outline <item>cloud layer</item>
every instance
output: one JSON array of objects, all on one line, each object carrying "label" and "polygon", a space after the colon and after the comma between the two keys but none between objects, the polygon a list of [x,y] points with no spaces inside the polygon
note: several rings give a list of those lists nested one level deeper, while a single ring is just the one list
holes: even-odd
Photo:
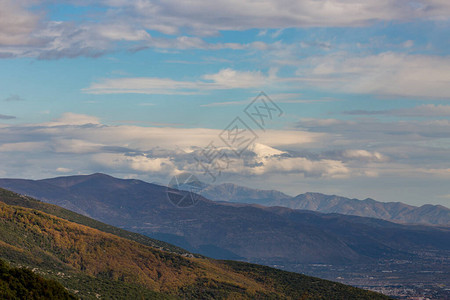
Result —
[{"label": "cloud layer", "polygon": [[[263,43],[248,44],[232,43],[209,43],[204,41],[203,37],[217,34],[221,31],[232,30],[242,31],[257,28],[272,28],[276,29],[314,27],[351,27],[364,26],[384,21],[410,21],[414,19],[431,20],[448,20],[450,13],[450,6],[445,0],[413,0],[403,1],[387,0],[377,1],[309,0],[297,1],[293,0],[235,1],[218,0],[214,2],[199,0],[182,3],[173,0],[163,1],[137,0],[133,1],[113,0],[82,2],[67,1],[64,5],[81,6],[89,4],[98,7],[100,12],[89,12],[74,21],[47,19],[46,15],[31,8],[44,6],[46,2],[35,0],[1,0],[0,25],[0,57],[31,56],[46,59],[55,59],[63,57],[89,56],[94,57],[123,48],[134,50],[147,48],[180,49],[236,49],[265,47]],[[167,36],[153,35],[149,32],[159,32]],[[279,35],[273,34],[274,39]]]},{"label": "cloud layer", "polygon": [[332,54],[325,56],[310,57],[297,62],[298,68],[296,73],[298,77],[285,80],[302,82],[308,85],[346,93],[371,94],[385,96],[421,98],[432,98],[450,99],[450,57],[418,55],[414,55],[390,52],[385,52],[375,55],[364,56],[347,53]]},{"label": "cloud layer", "polygon": [[[230,159],[230,163],[222,173],[239,177],[245,175],[260,176],[297,174],[303,177],[322,178],[350,178],[356,176],[377,176],[381,174],[396,174],[400,172],[406,176],[411,171],[438,176],[450,176],[449,170],[441,167],[441,159],[450,159],[445,143],[439,147],[438,142],[450,139],[450,123],[446,121],[419,122],[415,121],[393,124],[371,121],[363,122],[357,125],[350,121],[326,120],[303,120],[297,125],[306,130],[268,130],[259,136],[261,137],[238,157],[218,137],[221,130],[198,128],[189,129],[164,127],[112,126],[102,124],[97,117],[67,113],[59,119],[46,123],[22,125],[4,125],[0,127],[2,142],[0,146],[0,154],[5,160],[4,169],[22,176],[30,176],[29,170],[40,170],[32,177],[67,170],[77,170],[87,172],[102,170],[114,174],[137,174],[163,178],[185,171],[194,172],[200,175],[203,171],[199,166],[197,160],[202,158],[206,146],[212,142]],[[422,141],[434,141],[435,147],[422,145]],[[415,148],[405,152],[411,144],[415,143]],[[366,146],[378,142],[378,146]]]}]

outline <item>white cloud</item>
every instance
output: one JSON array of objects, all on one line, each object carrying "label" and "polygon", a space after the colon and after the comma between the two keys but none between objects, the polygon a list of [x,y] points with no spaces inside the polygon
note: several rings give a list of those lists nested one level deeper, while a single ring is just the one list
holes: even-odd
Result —
[{"label": "white cloud", "polygon": [[298,125],[302,129],[324,134],[327,136],[326,142],[319,146],[320,140],[316,140],[314,145],[324,151],[318,158],[338,160],[346,163],[346,167],[351,170],[352,175],[359,174],[363,176],[396,176],[400,178],[409,178],[413,177],[422,178],[432,175],[438,178],[447,178],[450,156],[448,149],[450,144],[450,120],[400,121],[383,122],[369,118],[355,120],[341,120],[331,119],[327,120],[315,119],[302,120]]},{"label": "white cloud", "polygon": [[174,0],[164,1],[147,1],[109,1],[110,5],[120,8],[127,8],[134,18],[148,28],[158,30],[168,34],[175,34],[183,28],[188,28],[192,32],[203,35],[212,34],[221,30],[243,30],[255,28],[281,28],[321,26],[325,27],[346,26],[362,26],[379,21],[402,20],[409,20],[413,18],[447,18],[450,10],[449,4],[439,0],[431,1],[420,0],[408,1],[383,0],[379,1],[371,0],[362,2],[355,0],[346,1],[338,0],[331,1],[327,0],[305,0],[301,1],[289,0],[276,1],[272,0],[252,1],[248,0],[234,1],[219,0],[212,2],[201,0],[191,1],[183,5]]},{"label": "white cloud", "polygon": [[[273,29],[272,36],[276,37],[284,28],[365,26],[382,21],[408,21],[420,19],[433,20],[449,20],[450,6],[445,0],[368,0],[363,2],[356,0],[284,0],[280,1],[270,0],[254,1],[248,0],[234,1],[222,0],[214,1],[196,0],[183,3],[174,0],[158,1],[143,0],[129,1],[97,1],[98,5],[106,7],[108,13],[100,13],[87,10],[86,14],[75,20],[64,21],[50,20],[42,13],[37,12],[33,5],[46,5],[37,0],[1,0],[0,23],[0,57],[26,56],[47,59],[83,56],[94,57],[110,52],[123,49],[136,50],[148,48],[181,49],[267,49],[267,45],[259,41],[247,44],[235,43],[207,43],[201,36],[215,35],[224,30],[245,30],[257,28],[262,30]],[[153,30],[169,35],[162,37],[148,33]],[[89,5],[97,2],[77,2],[73,5]],[[412,42],[408,41],[403,46],[410,47]]]},{"label": "white cloud", "polygon": [[350,173],[350,171],[343,162],[335,160],[330,160],[326,159],[314,161],[303,157],[278,157],[268,156],[270,157],[258,158],[258,165],[249,169],[249,173],[260,175],[268,173],[298,173],[302,174],[306,177],[321,177],[340,178],[347,177]]},{"label": "white cloud", "polygon": [[410,47],[414,46],[414,41],[410,40],[408,40],[404,42],[403,45],[405,48],[412,48]]},{"label": "white cloud", "polygon": [[307,84],[327,89],[337,90],[341,92],[407,97],[418,97],[426,99],[435,98],[450,99],[450,57],[402,54],[391,52],[386,52],[376,55],[358,57],[348,54],[335,54],[327,56],[307,58],[299,63],[299,68],[297,72],[298,77],[290,80],[295,81],[302,81]]},{"label": "white cloud", "polygon": [[259,71],[255,72],[243,71],[238,71],[228,68],[220,70],[217,74],[208,74],[203,76],[204,79],[208,81],[212,81],[218,88],[222,89],[245,88],[249,88],[261,86],[266,85],[268,81],[268,77]]},{"label": "white cloud", "polygon": [[[228,68],[220,70],[218,73],[202,75],[202,80],[192,81],[179,81],[167,78],[155,78],[149,77],[104,79],[83,90],[86,92],[95,94],[131,93],[154,94],[172,94],[189,95],[211,90],[258,88],[262,87],[275,86],[279,87],[284,84],[292,86],[314,86],[319,88],[347,93],[370,94],[395,97],[403,97],[427,99],[441,99],[450,100],[450,57],[398,54],[400,53],[387,52],[376,55],[360,57],[355,57],[348,54],[337,54],[321,57],[311,57],[298,62],[297,77],[287,78],[279,78],[276,74],[278,69],[270,69],[267,74],[257,71],[240,71]],[[392,111],[392,113],[407,115],[447,116],[449,112],[448,107],[428,105],[413,109]],[[239,102],[233,101],[216,104],[208,104],[204,106],[225,105],[231,105]],[[304,102],[302,99],[290,101]]]},{"label": "white cloud", "polygon": [[105,167],[112,169],[131,172],[136,171],[141,172],[154,173],[173,174],[177,173],[177,170],[170,158],[152,158],[145,155],[131,156],[123,154],[111,153],[102,153],[100,154],[96,154],[92,156],[92,161]]},{"label": "white cloud", "polygon": [[5,143],[0,145],[0,152],[24,152],[43,151],[48,150],[48,145],[44,142],[16,142],[14,143]]},{"label": "white cloud", "polygon": [[141,94],[175,94],[182,95],[199,93],[206,90],[236,89],[243,88],[253,88],[265,85],[269,82],[270,76],[265,75],[260,72],[243,71],[239,71],[228,68],[220,70],[217,74],[207,74],[203,76],[204,81],[178,81],[167,78],[153,78],[149,77],[129,78],[104,79],[99,82],[91,84],[88,88],[84,89],[85,92],[94,94],[138,93]]},{"label": "white cloud", "polygon": [[375,151],[373,152],[368,151],[359,149],[360,150],[345,150],[343,153],[343,157],[353,159],[360,159],[362,160],[379,162],[387,161],[387,157],[386,157],[380,153]]},{"label": "white cloud", "polygon": [[73,171],[72,169],[62,167],[58,167],[56,170],[56,172],[61,173],[69,173]]},{"label": "white cloud", "polygon": [[[97,117],[86,115],[70,113],[65,113],[62,117],[52,122],[45,123],[18,125],[6,125],[0,126],[0,132],[3,144],[23,142],[23,139],[33,139],[33,142],[44,142],[52,146],[55,151],[80,153],[110,146],[128,148],[132,151],[146,151],[158,146],[164,149],[188,149],[194,146],[203,147],[215,140],[220,142],[219,135],[222,129],[196,128],[154,127],[130,126],[132,125],[109,126],[101,123]],[[324,138],[323,134],[294,130],[267,130],[260,138],[261,143],[276,147],[293,144],[300,145],[307,145]]]},{"label": "white cloud", "polygon": [[121,24],[116,23],[112,24],[100,24],[93,29],[96,29],[98,36],[112,41],[141,41],[150,40],[151,38],[150,34],[143,29],[136,29],[128,24]]},{"label": "white cloud", "polygon": [[56,153],[70,153],[74,154],[83,153],[94,153],[99,152],[104,145],[98,143],[82,140],[70,138],[71,139],[61,138],[57,138],[59,139],[52,140],[51,143],[52,150]]},{"label": "white cloud", "polygon": [[196,82],[177,81],[167,78],[148,78],[143,77],[139,78],[128,78],[104,79],[97,83],[93,83],[87,88],[82,91],[93,94],[105,94],[128,93],[153,94],[192,94],[197,92],[199,86]]},{"label": "white cloud", "polygon": [[34,14],[27,10],[26,6],[30,4],[33,1],[13,0],[0,0],[0,46],[22,45],[26,45],[32,42],[31,33],[37,29],[39,18],[39,16]]},{"label": "white cloud", "polygon": [[56,120],[51,122],[45,123],[42,125],[51,126],[55,126],[74,125],[79,125],[96,124],[100,124],[99,119],[96,117],[91,116],[82,114],[68,113],[64,113],[61,117]]},{"label": "white cloud", "polygon": [[417,170],[420,172],[426,173],[428,174],[439,177],[450,177],[450,168],[422,168]]}]

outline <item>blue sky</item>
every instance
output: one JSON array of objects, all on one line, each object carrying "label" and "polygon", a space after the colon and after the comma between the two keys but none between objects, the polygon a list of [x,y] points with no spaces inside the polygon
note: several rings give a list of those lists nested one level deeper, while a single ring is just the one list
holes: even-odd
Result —
[{"label": "blue sky", "polygon": [[[277,189],[292,195],[312,191],[362,198],[371,197],[381,201],[401,201],[416,205],[428,203],[450,205],[450,22],[450,4],[443,0],[326,1],[322,0],[285,1],[126,1],[122,0],[76,1],[0,0],[0,141],[1,177],[43,178],[53,176],[102,172],[121,177],[136,178],[166,184],[171,177],[182,172],[193,172],[206,181],[211,180],[195,162],[211,142],[230,158],[229,164],[221,172],[216,182],[233,182],[257,188]],[[221,131],[239,116],[259,136],[239,157],[220,138]],[[283,116],[272,118],[263,131],[249,120],[243,110],[262,90],[283,110]]]}]

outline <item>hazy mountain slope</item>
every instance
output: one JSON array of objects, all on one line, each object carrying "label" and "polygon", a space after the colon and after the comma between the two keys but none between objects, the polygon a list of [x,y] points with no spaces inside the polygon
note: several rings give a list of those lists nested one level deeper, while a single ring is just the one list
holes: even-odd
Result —
[{"label": "hazy mountain slope", "polygon": [[390,203],[379,202],[369,198],[364,200],[351,199],[334,195],[326,195],[319,193],[307,193],[292,197],[277,191],[269,190],[258,190],[227,183],[228,184],[210,185],[200,192],[201,194],[211,200],[218,201],[248,203],[259,204],[269,206],[281,206],[296,209],[302,209],[315,211],[325,213],[335,213],[377,218],[391,221],[407,223],[442,225],[450,225],[450,209],[440,205],[426,205],[418,207],[398,202],[388,202]]},{"label": "hazy mountain slope", "polygon": [[[64,188],[60,188],[54,185],[48,184],[44,182],[38,182],[33,180],[19,179],[0,179],[0,187],[9,190],[25,195],[33,195],[34,197],[43,201],[58,205],[68,209],[72,211],[80,213],[84,215],[89,215],[79,207],[73,204],[73,199],[71,199],[72,195],[69,194]],[[51,199],[58,199],[56,200],[49,200]]]},{"label": "hazy mountain slope", "polygon": [[[418,252],[431,251],[438,253],[450,250],[450,234],[448,230],[421,226],[405,226],[375,219],[338,215],[326,215],[314,212],[277,208],[264,208],[246,205],[234,205],[220,204],[204,199],[194,207],[183,209],[176,208],[168,201],[165,187],[147,183],[137,180],[123,180],[100,174],[85,176],[77,176],[38,181],[34,181],[25,186],[20,186],[22,181],[9,180],[8,185],[27,194],[35,193],[54,203],[58,203],[58,198],[54,196],[57,191],[64,187],[65,200],[85,211],[91,216],[101,221],[176,244],[188,250],[217,258],[235,259],[240,258],[248,261],[275,264],[279,262],[292,263],[341,263],[362,262],[366,263],[380,259],[414,259]],[[43,190],[39,189],[39,184],[43,184]],[[55,191],[48,189],[55,186]]]},{"label": "hazy mountain slope", "polygon": [[[388,299],[381,295],[336,283],[302,275],[244,263],[214,260],[202,258],[188,258],[172,253],[166,252],[123,238],[59,218],[37,210],[4,204],[0,195],[0,257],[18,264],[30,266],[46,276],[55,278],[82,298],[95,298],[100,297],[126,299],[134,298],[157,299],[173,298],[200,299],[298,299],[302,297],[306,299]],[[20,204],[21,198],[17,197],[16,202]],[[13,198],[14,194],[9,194],[8,198]]]},{"label": "hazy mountain slope", "polygon": [[265,205],[271,203],[275,201],[282,201],[291,197],[281,192],[273,190],[262,190],[252,189],[237,185],[229,183],[226,183],[218,185],[208,185],[201,191],[201,195],[205,197],[214,201],[234,202],[243,203],[251,203]]},{"label": "hazy mountain slope", "polygon": [[106,224],[85,216],[63,208],[59,206],[43,202],[6,190],[0,188],[0,200],[6,204],[11,205],[15,205],[23,207],[35,209],[73,222],[91,227],[107,233],[111,233],[118,236],[138,242],[145,245],[157,248],[161,250],[182,254],[186,253],[187,251],[183,249],[159,240],[153,239],[147,236],[139,234],[116,227]]}]

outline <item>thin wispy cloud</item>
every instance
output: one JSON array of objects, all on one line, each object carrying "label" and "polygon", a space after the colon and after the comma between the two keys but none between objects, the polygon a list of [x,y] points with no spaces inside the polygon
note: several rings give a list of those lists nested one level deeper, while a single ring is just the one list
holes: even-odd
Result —
[{"label": "thin wispy cloud", "polygon": [[93,94],[117,94],[126,93],[149,94],[161,94],[184,95],[190,95],[210,90],[242,89],[255,88],[269,84],[270,76],[266,75],[259,71],[239,71],[228,68],[220,70],[218,73],[203,75],[201,81],[179,81],[167,78],[150,78],[146,77],[136,78],[128,78],[106,79],[96,83],[91,84],[91,86],[82,91]]},{"label": "thin wispy cloud", "polygon": [[24,101],[25,99],[16,94],[12,95],[11,95],[4,99],[4,101],[9,102]]},{"label": "thin wispy cloud", "polygon": [[213,107],[230,106],[234,106],[238,105],[242,106],[249,103],[248,102],[247,100],[243,100],[239,101],[234,101],[216,102],[204,104],[199,105],[202,107]]},{"label": "thin wispy cloud", "polygon": [[415,106],[417,107],[399,109],[383,110],[358,110],[344,111],[343,114],[354,115],[387,115],[409,117],[450,117],[450,105],[443,105],[425,104],[427,105]]},{"label": "thin wispy cloud", "polygon": [[0,114],[0,119],[2,120],[6,120],[17,119],[15,118],[17,117],[8,115]]}]

